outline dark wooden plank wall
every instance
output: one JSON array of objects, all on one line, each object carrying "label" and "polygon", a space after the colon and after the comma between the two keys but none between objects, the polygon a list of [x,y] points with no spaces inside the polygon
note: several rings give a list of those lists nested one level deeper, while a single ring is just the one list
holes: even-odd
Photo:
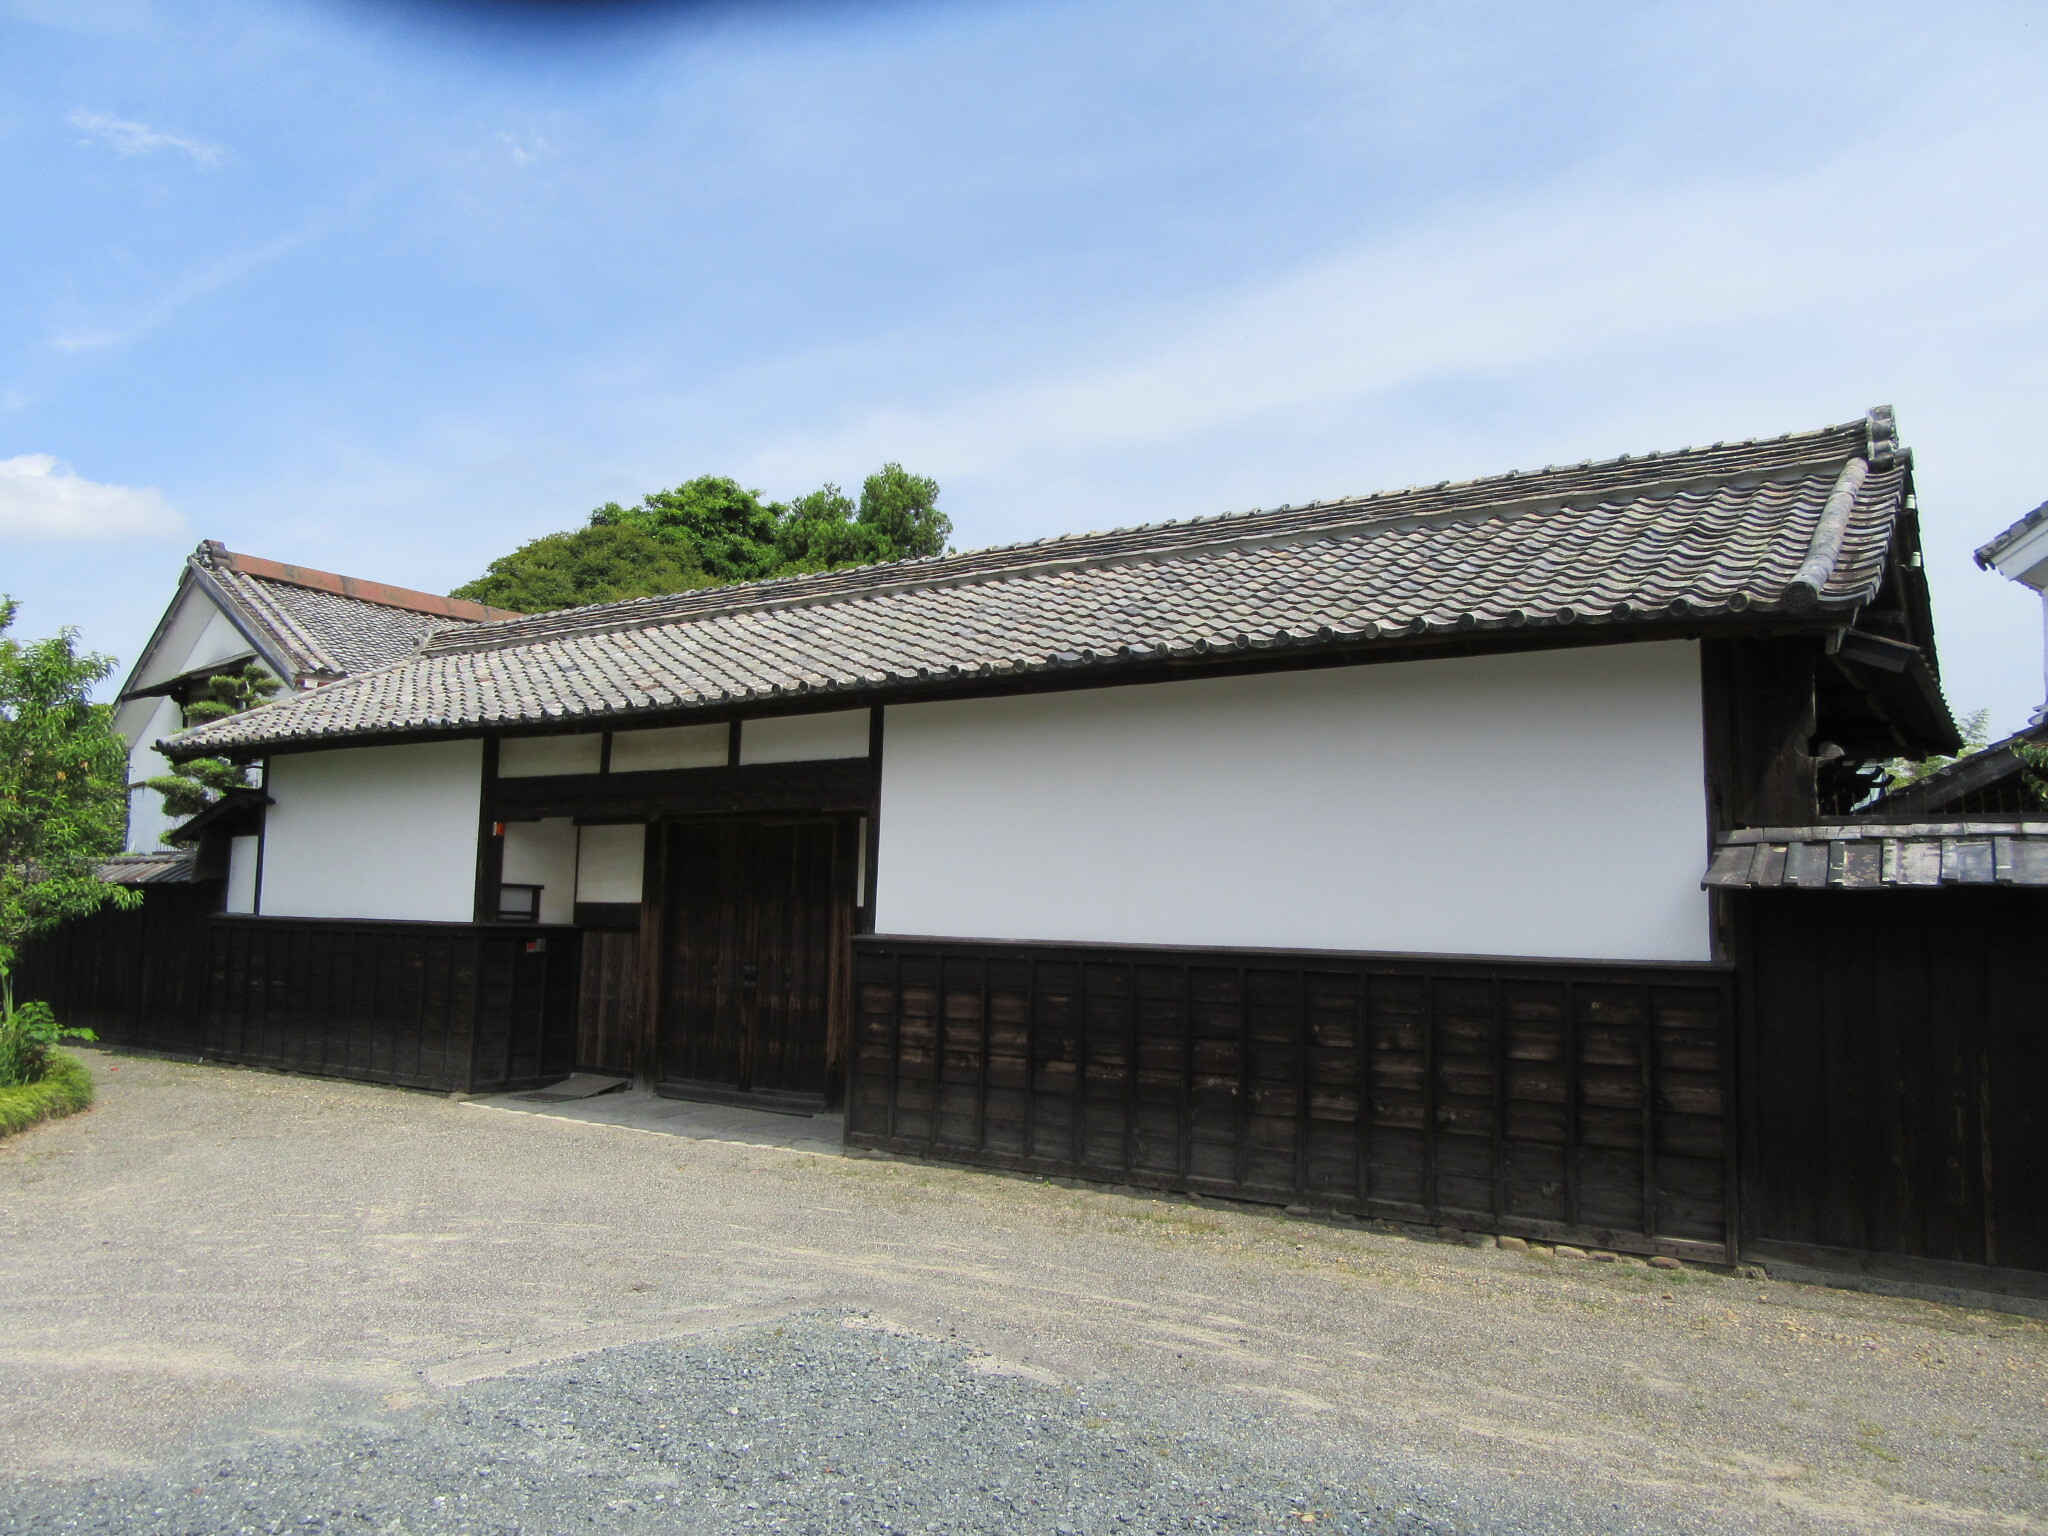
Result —
[{"label": "dark wooden plank wall", "polygon": [[2048,911],[2048,891],[1994,888],[1875,892],[1752,892],[1735,896],[1744,955],[1742,1070],[1745,1255],[1934,1282],[2048,1295]]},{"label": "dark wooden plank wall", "polygon": [[855,941],[856,1008],[846,1140],[855,1145],[990,1165],[1718,1260],[1729,1256],[1731,979],[1724,968],[1005,944],[864,937]]},{"label": "dark wooden plank wall", "polygon": [[532,1086],[574,1069],[580,934],[570,928],[220,917],[211,922],[205,1054],[208,1058],[447,1091],[490,1091]]},{"label": "dark wooden plank wall", "polygon": [[638,1068],[644,1025],[640,1000],[642,983],[639,967],[639,932],[590,928],[583,933],[576,1057],[577,1068],[594,1072],[633,1074]]},{"label": "dark wooden plank wall", "polygon": [[204,1051],[208,923],[223,901],[223,888],[218,882],[145,885],[141,906],[125,911],[107,907],[33,940],[21,958],[16,978],[17,997],[47,1001],[65,1024],[92,1029],[105,1043],[180,1054],[200,1054]]}]

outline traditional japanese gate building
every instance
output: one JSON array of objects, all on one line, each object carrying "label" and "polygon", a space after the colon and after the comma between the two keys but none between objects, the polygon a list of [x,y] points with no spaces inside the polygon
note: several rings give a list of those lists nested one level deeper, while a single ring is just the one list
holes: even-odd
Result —
[{"label": "traditional japanese gate building", "polygon": [[[1969,884],[2024,906],[2048,880],[2048,822],[1939,830],[1891,847],[1850,815],[1867,761],[1957,746],[1939,689],[1909,457],[1884,412],[1812,432],[503,620],[439,625],[401,658],[165,742],[172,757],[226,753],[264,765],[261,818],[217,833],[230,910],[208,918],[188,1026],[203,1054],[462,1091],[540,1083],[576,1067],[643,1074],[665,1092],[801,1110],[844,1105],[850,1142],[973,1161],[1718,1259],[1776,1239],[1810,1262],[1879,1246],[1800,1226],[1814,1172],[1747,1160],[1835,1090],[1778,1071],[1769,1095],[1742,1075],[1825,999],[1784,942],[1833,891]],[[2005,1249],[1909,1232],[1885,1252],[2026,1288],[2048,1259],[2037,1195],[2006,1194]],[[2041,1031],[2041,1004],[2014,994],[1980,1028],[2012,1041]],[[1826,1196],[1864,1205],[1887,1197],[1876,1174]],[[2025,1129],[1999,1156],[2039,1160],[2048,1134]]]}]

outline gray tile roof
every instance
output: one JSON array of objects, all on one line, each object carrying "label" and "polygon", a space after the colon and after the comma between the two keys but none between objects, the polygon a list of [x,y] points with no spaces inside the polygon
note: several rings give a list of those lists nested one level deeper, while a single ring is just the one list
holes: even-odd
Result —
[{"label": "gray tile roof", "polygon": [[278,649],[295,662],[298,676],[340,677],[381,667],[413,654],[431,634],[458,621],[271,580],[232,569],[215,568],[212,576],[249,618],[275,639]]},{"label": "gray tile roof", "polygon": [[2048,819],[1744,829],[1723,835],[1703,884],[1709,889],[1835,889],[1870,890],[1972,885],[2048,886]]},{"label": "gray tile roof", "polygon": [[296,688],[382,667],[416,652],[425,639],[442,629],[521,616],[512,611],[233,552],[215,541],[206,541],[187,560],[186,582],[196,582],[233,618],[262,659]]},{"label": "gray tile roof", "polygon": [[442,630],[402,662],[181,735],[175,755],[305,742],[649,716],[839,694],[861,702],[942,679],[1117,668],[1231,650],[1299,651],[1412,641],[1422,636],[1847,612],[1875,595],[1911,475],[1887,410],[1856,422],[1798,434],[1101,533],[798,578],[691,592]]}]

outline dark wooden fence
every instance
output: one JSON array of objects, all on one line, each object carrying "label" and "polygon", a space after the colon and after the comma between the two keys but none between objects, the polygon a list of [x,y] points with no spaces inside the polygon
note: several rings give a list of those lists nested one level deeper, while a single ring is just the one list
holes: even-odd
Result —
[{"label": "dark wooden fence", "polygon": [[1729,1257],[1731,1173],[1731,976],[1718,967],[987,943],[866,937],[856,940],[856,1024],[846,1132],[850,1144],[966,1162],[1718,1260]]},{"label": "dark wooden fence", "polygon": [[48,1002],[64,1024],[91,1029],[109,1043],[179,1054],[205,1053],[208,922],[222,902],[221,883],[167,883],[141,885],[141,906],[125,911],[108,906],[31,941],[22,957],[15,980],[17,997]]},{"label": "dark wooden fence", "polygon": [[[1754,892],[1732,898],[1742,958],[1738,1080],[1733,973],[1728,968],[857,938],[855,1024],[848,1097],[849,1143],[974,1163],[1701,1258],[1739,1257],[2040,1296],[2048,1284],[2048,891],[1947,889],[1909,892]],[[455,1092],[506,1089],[548,1081],[580,1064],[630,1070],[639,1028],[633,934],[485,925],[342,922],[218,916],[218,886],[163,885],[135,912],[104,911],[38,941],[23,958],[16,985],[113,1043]],[[1736,1104],[1741,1104],[1741,1219],[1735,1223]]]},{"label": "dark wooden fence", "polygon": [[238,917],[220,917],[210,924],[207,1057],[444,1091],[500,1091],[533,1086],[573,1070],[580,936],[574,928]]},{"label": "dark wooden fence", "polygon": [[108,908],[66,925],[30,945],[16,974],[17,995],[49,1002],[64,1023],[91,1028],[107,1044],[447,1091],[493,1091],[534,1085],[566,1074],[576,1067],[581,935],[575,928],[266,918],[220,915],[221,887],[216,883],[145,885],[142,904],[129,912]]},{"label": "dark wooden fence", "polygon": [[2048,890],[1946,888],[1920,891],[1751,892],[1736,897],[1743,945],[1743,1251],[1748,1257],[2021,1294],[2048,1295]]}]

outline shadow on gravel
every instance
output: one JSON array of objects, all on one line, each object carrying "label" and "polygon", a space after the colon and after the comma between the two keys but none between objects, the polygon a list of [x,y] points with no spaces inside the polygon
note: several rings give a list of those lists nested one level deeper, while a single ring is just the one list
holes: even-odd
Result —
[{"label": "shadow on gravel", "polygon": [[1308,1485],[1236,1453],[1089,1399],[1087,1393],[996,1370],[968,1350],[856,1318],[811,1315],[679,1343],[638,1344],[449,1391],[391,1398],[373,1419],[337,1406],[331,1427],[307,1437],[257,1441],[152,1477],[76,1483],[10,1480],[0,1532],[77,1531],[182,1536],[309,1532],[418,1536],[544,1536],[595,1529],[620,1533],[1003,1533],[1008,1536],[1112,1536],[1117,1533],[1325,1531],[1423,1536],[1513,1528],[1434,1514],[1364,1490]]}]

